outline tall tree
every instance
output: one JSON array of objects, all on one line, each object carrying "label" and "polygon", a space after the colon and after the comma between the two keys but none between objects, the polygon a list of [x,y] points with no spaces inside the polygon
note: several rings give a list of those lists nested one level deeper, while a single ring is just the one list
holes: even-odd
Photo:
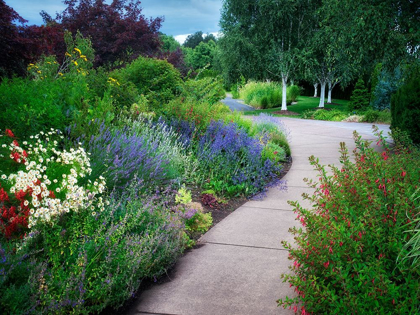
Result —
[{"label": "tall tree", "polygon": [[24,29],[23,26],[26,21],[12,8],[6,5],[5,0],[0,0],[0,77],[6,76],[10,76],[15,73],[21,75],[25,73],[27,64],[30,59],[30,56],[28,56],[26,48],[27,40],[22,34]]},{"label": "tall tree", "polygon": [[183,44],[184,47],[192,48],[193,49],[197,46],[202,42],[204,41],[203,33],[202,31],[198,31],[193,34],[188,35],[184,43]]},{"label": "tall tree", "polygon": [[[245,0],[225,0],[222,9],[222,15],[220,23],[224,37],[243,38],[254,52],[243,56],[250,65],[255,65],[255,60],[251,59],[253,55],[257,54],[263,70],[259,77],[281,79],[283,96],[282,103],[282,110],[286,110],[286,87],[289,80],[296,76],[303,57],[302,50],[307,44],[313,30],[315,11],[318,7],[320,1],[312,0],[263,0],[259,1]],[[224,51],[227,56],[233,51]],[[235,49],[240,49],[239,45],[234,45]]]},{"label": "tall tree", "polygon": [[86,37],[90,37],[96,53],[95,65],[99,65],[107,63],[111,63],[119,59],[133,59],[140,55],[151,55],[158,51],[161,43],[158,32],[161,26],[163,18],[147,19],[141,14],[142,10],[139,0],[113,0],[111,4],[106,4],[104,0],[63,0],[67,7],[62,13],[57,15],[57,20],[65,29],[74,33],[78,30]]}]

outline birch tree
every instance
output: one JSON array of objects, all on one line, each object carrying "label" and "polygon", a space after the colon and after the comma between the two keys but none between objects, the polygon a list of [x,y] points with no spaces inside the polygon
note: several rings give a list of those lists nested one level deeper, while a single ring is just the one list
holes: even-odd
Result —
[{"label": "birch tree", "polygon": [[[291,78],[296,78],[296,73],[301,64],[302,52],[310,37],[316,15],[315,10],[320,6],[320,1],[310,0],[262,0],[258,1],[246,0],[225,0],[223,4],[222,13],[220,24],[226,41],[239,35],[245,38],[247,46],[251,45],[258,56],[262,69],[260,73],[255,75],[260,77],[282,80],[282,110],[287,110],[286,97],[286,87]],[[226,55],[232,56],[236,52],[230,51],[224,51]],[[255,60],[248,60],[249,65],[254,64]],[[253,54],[249,54],[241,57],[245,59]],[[237,51],[242,48],[236,47]]]}]

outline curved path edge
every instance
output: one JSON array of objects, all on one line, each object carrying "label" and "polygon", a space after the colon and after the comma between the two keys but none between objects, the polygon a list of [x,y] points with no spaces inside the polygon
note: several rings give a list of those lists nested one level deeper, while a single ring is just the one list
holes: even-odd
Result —
[{"label": "curved path edge", "polygon": [[[129,314],[197,315],[232,314],[245,315],[294,314],[293,311],[277,307],[276,299],[295,296],[292,288],[280,279],[280,274],[289,272],[288,252],[281,245],[282,239],[293,243],[293,239],[288,230],[297,224],[292,207],[287,204],[287,200],[298,200],[302,206],[311,206],[301,198],[302,193],[310,193],[311,189],[302,181],[304,177],[316,179],[317,175],[308,161],[309,155],[315,155],[323,165],[338,164],[340,142],[346,142],[350,153],[354,149],[353,130],[357,130],[364,138],[374,140],[370,124],[332,122],[303,120],[292,118],[278,118],[290,129],[293,165],[283,179],[287,181],[288,191],[271,188],[263,200],[247,202],[215,226],[200,239],[202,246],[189,252],[177,262],[171,281],[154,286],[142,294],[135,305],[130,309]],[[379,125],[380,130],[389,131],[389,126]]]}]

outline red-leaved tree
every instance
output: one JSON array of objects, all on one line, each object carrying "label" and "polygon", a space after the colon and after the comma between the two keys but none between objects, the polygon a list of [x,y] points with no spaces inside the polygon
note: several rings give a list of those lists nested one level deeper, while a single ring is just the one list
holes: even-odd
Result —
[{"label": "red-leaved tree", "polygon": [[95,51],[95,66],[112,63],[118,60],[130,61],[140,55],[149,56],[157,52],[161,43],[158,37],[158,32],[164,19],[160,17],[147,19],[141,13],[140,1],[136,0],[115,0],[109,5],[102,0],[64,0],[67,7],[62,13],[57,15],[57,22],[61,24],[63,28],[70,31],[74,34],[78,30],[86,37],[90,37]]},{"label": "red-leaved tree", "polygon": [[[0,0],[0,77],[10,76],[15,73],[21,75],[25,73],[26,67],[29,57],[25,48],[28,40],[23,36],[25,20],[12,8],[5,4],[4,0]],[[22,26],[14,24],[16,22]]]}]

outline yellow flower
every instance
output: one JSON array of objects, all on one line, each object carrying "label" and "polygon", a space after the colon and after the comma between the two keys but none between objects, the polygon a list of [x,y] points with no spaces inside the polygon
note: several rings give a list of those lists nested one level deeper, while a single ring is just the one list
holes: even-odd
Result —
[{"label": "yellow flower", "polygon": [[86,57],[84,58],[83,58],[86,63],[88,61]]},{"label": "yellow flower", "polygon": [[34,66],[34,64],[30,63],[29,66]]},{"label": "yellow flower", "polygon": [[73,49],[79,53],[79,55],[81,55],[81,53],[80,49],[76,48]]},{"label": "yellow flower", "polygon": [[61,76],[63,76],[63,73],[59,72],[58,74]]},{"label": "yellow flower", "polygon": [[42,72],[38,70],[37,73],[41,74],[40,73]]},{"label": "yellow flower", "polygon": [[75,61],[72,62],[77,66],[78,66],[78,63]]},{"label": "yellow flower", "polygon": [[65,56],[71,57],[71,53],[70,55],[67,51],[65,54]]}]

